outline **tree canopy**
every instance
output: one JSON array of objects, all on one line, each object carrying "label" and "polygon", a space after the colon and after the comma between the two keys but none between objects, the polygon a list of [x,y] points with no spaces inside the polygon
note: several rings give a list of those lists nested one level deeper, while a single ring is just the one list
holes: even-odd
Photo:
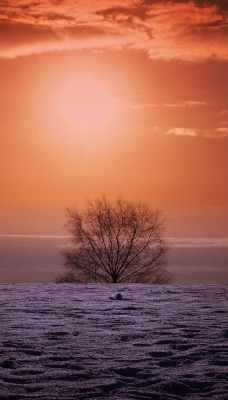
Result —
[{"label": "tree canopy", "polygon": [[138,282],[167,283],[169,278],[165,268],[167,245],[164,236],[165,222],[160,210],[151,210],[146,203],[129,201],[123,198],[119,198],[112,202],[103,197],[89,202],[83,211],[73,208],[67,208],[67,217],[66,228],[71,236],[71,245],[63,252],[65,271],[64,275],[58,278],[58,282],[90,282],[113,283]]}]

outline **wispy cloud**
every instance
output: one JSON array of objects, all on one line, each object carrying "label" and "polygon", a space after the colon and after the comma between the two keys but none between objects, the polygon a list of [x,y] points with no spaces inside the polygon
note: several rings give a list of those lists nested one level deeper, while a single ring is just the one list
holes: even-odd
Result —
[{"label": "wispy cloud", "polygon": [[187,128],[177,127],[176,128],[172,128],[167,131],[166,133],[167,135],[184,136],[194,137],[198,136],[198,132],[196,130]]},{"label": "wispy cloud", "polygon": [[[178,247],[215,247],[228,247],[228,237],[224,237],[220,238],[216,237],[212,238],[199,238],[195,237],[191,238],[179,237],[167,237],[168,241],[171,246]],[[65,240],[72,237],[68,235],[51,235],[29,234],[0,234],[0,238],[13,239],[42,239],[46,240],[50,239]]]},{"label": "wispy cloud", "polygon": [[200,107],[208,105],[208,103],[207,102],[197,101],[187,101],[171,103],[158,103],[142,102],[138,102],[134,101],[136,102],[127,103],[128,108],[139,109],[158,108],[181,108],[196,107]]},{"label": "wispy cloud", "polygon": [[166,132],[166,135],[180,136],[197,137],[201,137],[211,139],[227,139],[228,137],[228,128],[226,127],[220,127],[216,129],[210,130],[206,130],[190,128],[182,127],[173,127]]},{"label": "wispy cloud", "polygon": [[12,239],[16,238],[21,239],[19,238],[32,239],[58,239],[63,240],[61,239],[66,239],[70,238],[70,236],[64,235],[49,235],[31,234],[0,234],[0,238],[8,238],[8,239],[12,238]]},{"label": "wispy cloud", "polygon": [[228,239],[227,237],[223,238],[183,238],[177,237],[179,238],[168,238],[169,244],[174,247],[228,247]]},{"label": "wispy cloud", "polygon": [[217,130],[219,133],[228,135],[228,127],[219,127]]},{"label": "wispy cloud", "polygon": [[201,60],[210,57],[221,59],[228,59],[228,44],[227,40],[228,30],[228,13],[227,4],[222,0],[199,1],[161,0],[151,1],[139,0],[135,1],[127,0],[120,1],[116,0],[101,0],[97,1],[85,0],[64,0],[60,1],[48,0],[27,2],[20,0],[1,1],[0,12],[0,56],[8,58],[50,51],[109,48],[114,49],[130,48],[144,51],[152,58],[195,60]]}]

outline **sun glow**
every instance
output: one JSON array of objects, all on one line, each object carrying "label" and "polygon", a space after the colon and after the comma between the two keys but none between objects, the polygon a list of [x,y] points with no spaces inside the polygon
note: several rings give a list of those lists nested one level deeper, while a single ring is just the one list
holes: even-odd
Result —
[{"label": "sun glow", "polygon": [[83,130],[88,130],[101,127],[110,123],[116,111],[117,104],[113,89],[108,83],[99,79],[84,76],[76,79],[70,79],[59,89],[58,108],[60,113],[64,119],[74,127]]}]

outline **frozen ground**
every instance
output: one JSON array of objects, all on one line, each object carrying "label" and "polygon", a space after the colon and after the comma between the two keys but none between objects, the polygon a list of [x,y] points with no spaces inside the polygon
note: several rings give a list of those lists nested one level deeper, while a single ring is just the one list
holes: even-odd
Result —
[{"label": "frozen ground", "polygon": [[[122,285],[24,284],[20,285],[0,285],[0,399],[40,399],[44,400],[75,399],[151,400],[204,399],[224,400],[228,398],[228,380],[227,355],[228,329],[227,306],[228,286],[211,285],[185,286]],[[122,299],[116,300],[117,293],[121,293]]]}]

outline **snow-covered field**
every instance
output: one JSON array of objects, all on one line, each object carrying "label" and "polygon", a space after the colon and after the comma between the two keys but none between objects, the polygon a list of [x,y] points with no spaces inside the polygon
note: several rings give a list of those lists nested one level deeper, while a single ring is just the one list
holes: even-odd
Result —
[{"label": "snow-covered field", "polygon": [[[153,400],[194,399],[211,399],[224,400],[228,398],[228,380],[227,355],[228,329],[227,306],[228,286],[212,285],[179,286],[175,285],[159,286],[134,284],[126,285],[29,284],[13,285],[0,285],[0,399],[57,399],[113,399],[117,400],[149,399]],[[117,293],[122,294],[122,299],[116,300]]]}]

